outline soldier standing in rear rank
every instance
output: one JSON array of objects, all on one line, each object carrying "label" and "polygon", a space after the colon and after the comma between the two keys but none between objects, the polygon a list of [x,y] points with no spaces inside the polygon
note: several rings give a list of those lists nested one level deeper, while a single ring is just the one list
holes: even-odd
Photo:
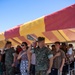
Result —
[{"label": "soldier standing in rear rank", "polygon": [[14,55],[15,51],[14,48],[10,47],[12,46],[12,43],[9,41],[7,41],[6,45],[6,49],[4,50],[5,52],[5,63],[6,71],[6,75],[15,75],[14,72],[14,68],[15,58],[14,60],[15,55],[14,57],[15,53]]}]

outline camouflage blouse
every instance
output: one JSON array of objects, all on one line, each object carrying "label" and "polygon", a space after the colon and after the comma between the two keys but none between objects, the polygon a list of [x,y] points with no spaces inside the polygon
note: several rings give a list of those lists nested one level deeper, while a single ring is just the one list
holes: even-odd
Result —
[{"label": "camouflage blouse", "polygon": [[11,65],[13,62],[15,50],[12,48],[5,50],[5,65]]},{"label": "camouflage blouse", "polygon": [[51,50],[50,50],[46,47],[40,48],[38,47],[33,50],[31,51],[35,53],[36,57],[36,66],[35,67],[36,71],[45,70],[47,70],[49,65],[49,59],[54,56],[53,55],[51,52]]}]

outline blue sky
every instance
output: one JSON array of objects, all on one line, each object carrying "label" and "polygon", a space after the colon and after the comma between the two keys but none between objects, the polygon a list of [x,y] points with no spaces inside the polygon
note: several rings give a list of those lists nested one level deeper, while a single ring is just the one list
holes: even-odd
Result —
[{"label": "blue sky", "polygon": [[0,0],[0,32],[3,32],[13,27],[26,22],[33,20],[42,16],[44,16],[50,14],[59,10],[66,7],[71,5],[74,4],[75,4],[75,0]]}]

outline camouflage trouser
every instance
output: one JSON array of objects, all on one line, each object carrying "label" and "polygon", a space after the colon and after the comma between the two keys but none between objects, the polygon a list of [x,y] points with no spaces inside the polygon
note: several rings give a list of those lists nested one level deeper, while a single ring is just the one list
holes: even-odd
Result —
[{"label": "camouflage trouser", "polygon": [[10,66],[6,66],[6,75],[15,75],[14,72],[14,68]]},{"label": "camouflage trouser", "polygon": [[46,71],[42,70],[44,71],[39,71],[35,72],[35,75],[46,75],[47,73],[47,71]]}]

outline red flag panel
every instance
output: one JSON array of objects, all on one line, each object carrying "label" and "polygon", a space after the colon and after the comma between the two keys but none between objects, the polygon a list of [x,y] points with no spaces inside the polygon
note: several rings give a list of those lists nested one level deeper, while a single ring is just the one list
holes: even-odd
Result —
[{"label": "red flag panel", "polygon": [[20,36],[19,32],[20,26],[18,26],[16,27],[11,29],[7,31],[5,31],[4,35],[6,39],[12,38]]},{"label": "red flag panel", "polygon": [[63,29],[71,28],[75,28],[75,4],[73,5],[68,7],[64,9],[54,13],[47,16],[46,15],[44,20],[45,21],[45,25],[46,31],[56,30]]}]

